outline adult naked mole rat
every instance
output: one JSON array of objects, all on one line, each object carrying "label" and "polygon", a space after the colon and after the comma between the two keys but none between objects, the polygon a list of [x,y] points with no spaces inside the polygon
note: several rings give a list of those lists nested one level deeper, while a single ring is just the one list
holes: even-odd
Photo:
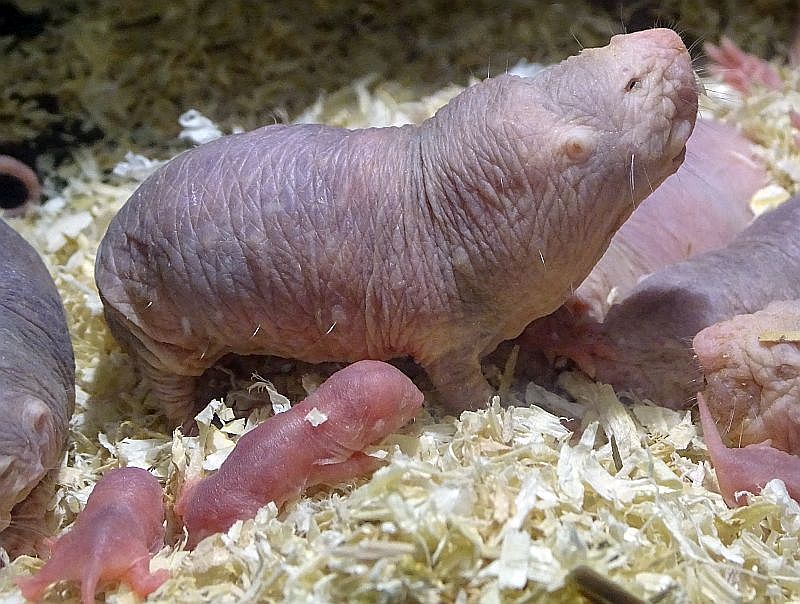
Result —
[{"label": "adult naked mole rat", "polygon": [[446,405],[453,411],[483,405],[492,391],[481,373],[480,359],[505,339],[515,337],[534,319],[555,310],[595,264],[614,233],[641,200],[680,166],[697,111],[697,89],[689,55],[678,34],[666,28],[614,36],[607,47],[588,49],[527,79],[505,74],[470,87],[420,126],[348,130],[317,125],[275,125],[219,139],[177,156],[143,183],[113,220],[97,252],[96,279],[112,332],[135,356],[173,420],[186,420],[194,404],[195,378],[225,354],[272,355],[312,362],[411,357],[424,367]]},{"label": "adult naked mole rat", "polygon": [[32,246],[9,225],[0,219],[0,247],[2,254],[0,265],[0,414],[3,418],[0,431],[0,544],[13,555],[33,552],[46,531],[43,520],[53,485],[47,481],[41,482],[47,473],[58,465],[67,441],[68,425],[75,403],[75,376],[74,355],[61,298],[46,266]]}]

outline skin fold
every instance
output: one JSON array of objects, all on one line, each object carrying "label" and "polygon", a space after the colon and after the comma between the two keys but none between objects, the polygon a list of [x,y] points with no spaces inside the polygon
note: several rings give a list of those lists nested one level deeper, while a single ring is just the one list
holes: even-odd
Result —
[{"label": "skin fold", "polygon": [[611,237],[640,201],[680,166],[696,116],[697,89],[689,55],[677,34],[662,28],[613,37],[607,47],[586,50],[527,79],[505,74],[467,89],[419,127],[346,130],[317,125],[276,125],[220,139],[179,155],[144,182],[111,223],[98,251],[95,277],[113,334],[136,358],[169,416],[178,423],[194,415],[196,378],[225,354],[268,355],[314,362],[411,357],[427,371],[442,402],[453,411],[484,406],[492,391],[480,368],[480,359],[534,320],[555,310],[601,257]]}]

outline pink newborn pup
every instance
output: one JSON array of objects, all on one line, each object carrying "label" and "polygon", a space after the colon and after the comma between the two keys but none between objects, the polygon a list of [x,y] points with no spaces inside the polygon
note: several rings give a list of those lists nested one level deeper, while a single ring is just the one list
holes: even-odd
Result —
[{"label": "pink newborn pup", "polygon": [[33,601],[39,600],[50,585],[61,580],[80,582],[82,604],[94,604],[96,590],[103,584],[121,580],[128,583],[136,593],[144,597],[159,587],[170,576],[165,569],[151,574],[149,567],[150,554],[163,546],[164,528],[164,511],[162,490],[156,478],[145,470],[133,467],[110,470],[96,485],[73,528],[55,541],[51,549],[51,557],[36,575],[15,579],[26,599]]},{"label": "pink newborn pup", "polygon": [[727,505],[732,508],[745,504],[736,498],[736,493],[743,491],[758,493],[765,484],[773,479],[782,479],[789,494],[794,500],[800,502],[800,457],[795,456],[774,448],[767,443],[752,444],[742,448],[727,448],[721,438],[702,393],[698,393],[697,397],[703,431],[711,460],[716,472],[720,491]]},{"label": "pink newborn pup", "polygon": [[[422,404],[423,395],[407,376],[391,365],[377,361],[365,360],[350,365],[334,374],[302,402],[283,413],[276,415],[241,437],[233,451],[215,474],[185,486],[177,502],[175,510],[183,519],[189,535],[188,546],[193,547],[206,536],[227,530],[236,520],[252,518],[262,506],[273,500],[279,506],[313,484],[332,484],[374,471],[382,462],[361,452],[366,446],[378,442],[411,420]],[[328,419],[316,425],[310,421],[309,413],[315,409]]]}]

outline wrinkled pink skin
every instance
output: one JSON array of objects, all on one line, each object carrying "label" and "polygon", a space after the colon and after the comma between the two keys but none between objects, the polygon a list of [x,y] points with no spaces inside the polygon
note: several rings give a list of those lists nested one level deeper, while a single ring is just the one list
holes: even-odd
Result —
[{"label": "wrinkled pink skin", "polygon": [[736,493],[746,491],[756,494],[772,479],[782,479],[789,494],[794,500],[800,502],[800,458],[777,449],[766,443],[749,445],[745,447],[731,449],[727,448],[720,437],[717,427],[709,411],[702,393],[698,393],[697,398],[703,432],[711,460],[716,472],[720,491],[727,505],[731,508],[746,504],[746,498],[736,498]]},{"label": "wrinkled pink skin", "polygon": [[766,61],[742,50],[733,42],[726,37],[722,37],[718,46],[708,43],[704,45],[704,50],[710,59],[709,68],[711,73],[736,90],[743,93],[749,93],[753,87],[761,87],[777,90],[782,86],[782,80],[775,67]]},{"label": "wrinkled pink skin", "polygon": [[724,247],[751,222],[753,217],[748,205],[752,195],[767,183],[766,169],[753,156],[751,143],[730,126],[699,118],[688,142],[685,163],[643,202],[613,237],[608,249],[589,275],[559,310],[532,323],[517,340],[529,364],[538,350],[550,357],[567,356],[589,368],[591,353],[584,344],[604,318],[610,306],[610,297],[618,304],[648,275],[698,254]]},{"label": "wrinkled pink skin", "polygon": [[704,328],[737,315],[757,311],[774,300],[800,298],[800,197],[795,197],[774,210],[759,217],[723,249],[707,252],[659,271],[641,281],[625,300],[611,307],[603,323],[586,329],[581,340],[573,342],[567,353],[583,370],[602,382],[612,384],[619,392],[629,392],[670,408],[685,408],[692,404],[695,392],[702,386],[702,374],[691,347],[693,337]]},{"label": "wrinkled pink skin", "polygon": [[767,183],[767,174],[763,165],[755,158],[751,143],[732,127],[715,121],[699,119],[687,144],[686,159],[682,166],[648,197],[642,203],[614,236],[607,251],[576,291],[572,300],[589,307],[588,318],[601,321],[610,307],[609,295],[617,302],[625,298],[641,279],[649,274],[698,254],[724,247],[753,220],[749,204],[752,195]]},{"label": "wrinkled pink skin", "polygon": [[[259,509],[271,501],[280,506],[310,486],[321,483],[332,484],[366,474],[378,468],[382,462],[360,452],[367,446],[378,442],[410,421],[422,405],[423,395],[405,375],[393,366],[379,361],[359,361],[335,373],[302,402],[266,421],[240,438],[234,449],[216,473],[184,488],[176,505],[176,513],[183,518],[189,536],[188,547],[193,547],[206,536],[227,530],[236,520],[253,518]],[[316,427],[304,418],[315,408],[328,418]]]},{"label": "wrinkled pink skin", "polygon": [[0,174],[11,177],[19,181],[25,188],[27,192],[27,196],[23,203],[17,207],[4,210],[3,213],[6,217],[19,216],[24,215],[29,207],[38,202],[41,196],[41,185],[36,174],[29,166],[10,156],[6,155],[0,155]]},{"label": "wrinkled pink skin", "polygon": [[556,309],[602,255],[612,235],[641,200],[679,166],[696,114],[697,90],[689,56],[679,37],[671,30],[655,29],[612,38],[608,47],[584,51],[527,79],[505,74],[470,87],[420,126],[352,131],[317,125],[277,125],[219,139],[178,156],[144,182],[114,219],[97,252],[96,279],[110,327],[119,341],[134,354],[170,417],[179,422],[194,414],[196,378],[225,354],[268,355],[314,362],[411,357],[426,370],[444,403],[454,411],[486,405],[492,390],[481,373],[480,360],[504,340],[516,337],[529,322]]},{"label": "wrinkled pink skin", "polygon": [[129,584],[134,591],[143,597],[155,590],[169,577],[165,569],[150,574],[149,567],[150,556],[163,546],[165,515],[161,488],[156,478],[143,469],[128,467],[109,471],[96,485],[72,529],[54,542],[50,559],[39,572],[30,577],[18,578],[16,582],[27,600],[38,601],[50,585],[61,580],[73,581],[80,584],[82,604],[94,604],[96,591],[105,584],[121,581]]},{"label": "wrinkled pink skin", "polygon": [[67,439],[68,423],[74,409],[75,391],[74,356],[61,299],[48,269],[31,245],[7,224],[0,219],[0,248],[3,257],[0,263],[0,417],[4,418],[0,427],[0,543],[12,556],[37,551],[40,538],[48,529],[43,521],[53,482],[45,476],[59,464]]},{"label": "wrinkled pink skin", "polygon": [[707,386],[704,391],[709,410],[718,423],[724,427],[728,441],[739,446],[770,440],[773,447],[800,456],[800,346],[794,341],[776,342],[759,341],[759,335],[770,333],[800,333],[800,300],[773,302],[764,309],[753,314],[739,315],[698,332],[693,341],[693,347],[704,373]]}]

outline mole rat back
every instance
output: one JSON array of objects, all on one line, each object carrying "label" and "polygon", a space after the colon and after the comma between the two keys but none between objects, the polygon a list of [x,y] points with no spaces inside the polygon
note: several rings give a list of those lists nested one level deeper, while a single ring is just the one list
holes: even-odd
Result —
[{"label": "mole rat back", "polygon": [[[0,221],[0,247],[3,251],[3,261],[0,265],[0,412],[5,419],[0,426],[0,527],[0,543],[9,550],[29,551],[39,536],[32,527],[27,533],[22,529],[31,522],[40,522],[46,497],[35,498],[38,509],[23,508],[25,500],[49,470],[57,465],[66,442],[68,422],[74,408],[74,357],[61,300],[49,272],[33,248],[5,222]],[[11,521],[19,521],[7,529]]]},{"label": "mole rat back", "polygon": [[316,125],[272,126],[220,139],[179,155],[142,184],[112,222],[97,254],[96,279],[113,334],[135,355],[174,420],[186,419],[194,403],[194,379],[226,353],[273,355],[311,362],[412,357],[426,369],[443,402],[453,411],[483,405],[492,391],[480,371],[480,359],[505,339],[515,337],[532,320],[553,311],[590,270],[637,203],[679,166],[697,113],[697,90],[689,56],[677,33],[660,29],[613,37],[607,47],[586,50],[527,79],[504,74],[467,89],[422,125],[353,131]]}]

